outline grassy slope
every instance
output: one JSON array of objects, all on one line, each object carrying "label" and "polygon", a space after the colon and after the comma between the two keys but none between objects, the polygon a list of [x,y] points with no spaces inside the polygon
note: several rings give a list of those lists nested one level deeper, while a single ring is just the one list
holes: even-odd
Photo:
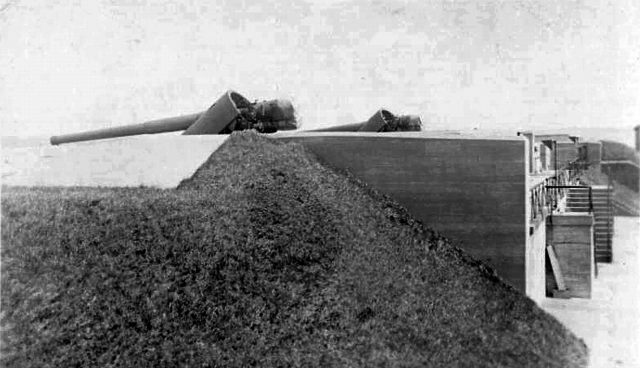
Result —
[{"label": "grassy slope", "polygon": [[628,160],[635,163],[635,164],[640,165],[640,157],[638,156],[633,148],[619,142],[607,140],[602,140],[602,161],[624,161]]},{"label": "grassy slope", "polygon": [[298,145],[282,145],[251,133],[234,134],[191,179],[183,182],[178,190],[128,189],[40,189],[2,188],[2,290],[3,364],[9,366],[134,365],[186,365],[265,366],[478,366],[569,367],[586,365],[586,346],[522,294],[503,283],[493,272],[448,245],[446,240],[412,220],[404,210],[355,181],[324,168]]},{"label": "grassy slope", "polygon": [[[628,216],[640,216],[640,194],[619,183],[614,180],[611,183],[613,190],[612,195],[615,211],[615,215]],[[591,168],[581,175],[580,179],[587,184],[592,185],[608,185],[609,181],[608,177],[598,169]]]},{"label": "grassy slope", "polygon": [[[617,181],[617,185],[622,185],[638,193],[639,178],[640,174],[640,155],[631,147],[619,142],[602,140],[602,161],[623,161],[619,163],[607,166],[606,171],[610,172],[610,176]],[[602,170],[605,171],[604,165]],[[636,211],[630,211],[635,213]]]}]

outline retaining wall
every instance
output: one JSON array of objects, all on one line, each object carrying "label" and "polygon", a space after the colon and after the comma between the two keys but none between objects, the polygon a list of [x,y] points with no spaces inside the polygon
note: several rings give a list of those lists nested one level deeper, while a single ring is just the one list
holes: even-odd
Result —
[{"label": "retaining wall", "polygon": [[553,246],[567,290],[563,297],[591,298],[591,293],[595,272],[593,233],[594,220],[592,215],[584,213],[566,213],[547,217],[546,243]]},{"label": "retaining wall", "polygon": [[527,160],[525,139],[521,137],[499,139],[439,137],[421,133],[391,133],[382,135],[374,133],[300,133],[277,136],[282,140],[302,143],[326,164],[349,172],[375,189],[392,197],[426,225],[445,235],[472,255],[496,269],[499,275],[525,293],[525,252],[527,231],[526,218],[526,180]]}]

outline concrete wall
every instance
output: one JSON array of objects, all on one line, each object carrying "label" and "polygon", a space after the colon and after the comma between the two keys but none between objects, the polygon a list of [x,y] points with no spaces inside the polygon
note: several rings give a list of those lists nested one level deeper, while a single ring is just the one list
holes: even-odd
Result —
[{"label": "concrete wall", "polygon": [[559,169],[566,167],[571,162],[578,158],[579,152],[578,138],[574,136],[570,136],[567,134],[540,134],[535,136],[535,139],[540,142],[551,140],[551,141],[555,141],[552,151],[551,164],[551,169],[555,169],[556,158]]},{"label": "concrete wall", "polygon": [[547,217],[546,233],[547,245],[552,245],[556,254],[565,284],[568,290],[563,296],[583,298],[590,298],[595,272],[593,233],[594,216],[584,213],[566,213]]},{"label": "concrete wall", "polygon": [[529,155],[528,153],[529,161],[529,173],[535,174],[535,173],[539,172],[538,167],[536,160],[540,161],[539,160],[539,154],[537,146],[535,143],[535,137],[534,133],[530,132],[521,132],[517,134],[524,136],[528,140],[528,144],[529,150],[528,148]]},{"label": "concrete wall", "polygon": [[585,157],[584,158],[589,165],[599,165],[601,161],[602,155],[602,142],[586,142],[581,144],[585,151]]},{"label": "concrete wall", "polygon": [[169,134],[148,135],[75,143],[57,146],[52,146],[47,142],[32,146],[12,149],[3,147],[2,183],[8,185],[45,186],[104,186],[111,187],[134,186],[147,186],[165,188],[172,188],[178,185],[180,181],[191,176],[228,137],[219,135],[185,136]]},{"label": "concrete wall", "polygon": [[[556,146],[555,155],[557,155],[557,163],[559,169],[567,167],[568,164],[578,158],[578,147],[575,143],[563,142],[558,142]],[[555,164],[554,158],[552,158],[552,165]]]},{"label": "concrete wall", "polygon": [[543,222],[539,222],[537,227],[534,228],[532,234],[528,235],[526,250],[526,294],[532,299],[537,302],[542,301],[545,297],[546,286],[545,283],[545,260],[546,238],[546,227]]},{"label": "concrete wall", "polygon": [[538,142],[539,148],[540,157],[541,165],[542,170],[551,170],[552,168],[552,153],[551,149],[541,142]]},{"label": "concrete wall", "polygon": [[424,133],[363,134],[347,133],[299,133],[280,137],[280,139],[302,143],[328,165],[346,170],[375,189],[394,198],[427,226],[433,228],[451,239],[475,257],[484,261],[518,289],[525,291],[526,201],[527,146],[524,137],[514,137],[502,139],[458,138],[431,137]]}]

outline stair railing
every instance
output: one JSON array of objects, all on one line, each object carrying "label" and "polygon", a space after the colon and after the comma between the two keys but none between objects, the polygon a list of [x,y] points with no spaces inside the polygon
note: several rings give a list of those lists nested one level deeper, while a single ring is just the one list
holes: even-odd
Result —
[{"label": "stair railing", "polygon": [[[545,187],[551,189],[566,189],[577,188],[588,189],[589,206],[588,213],[591,214],[593,213],[593,201],[592,190],[591,186],[581,185],[549,185]],[[552,218],[551,216],[549,220],[551,224],[552,222]]]},{"label": "stair railing", "polygon": [[[588,189],[589,208],[588,213],[593,215],[593,200],[592,187],[584,185],[551,185],[546,188],[560,188],[564,189],[579,188]],[[595,266],[594,273],[595,271],[595,277],[599,276],[598,275],[598,268],[596,260],[596,253],[594,250],[593,255],[593,261]],[[552,218],[553,220],[553,216],[549,216],[549,221],[550,225],[553,225]],[[595,231],[593,234],[593,243],[595,247]]]},{"label": "stair railing", "polygon": [[613,184],[612,186],[612,181],[610,173],[610,168],[608,168],[607,173],[607,248],[612,250],[611,253],[611,257],[613,260],[613,254],[612,241],[611,236],[613,232],[612,224],[613,212],[613,207],[611,195]]}]

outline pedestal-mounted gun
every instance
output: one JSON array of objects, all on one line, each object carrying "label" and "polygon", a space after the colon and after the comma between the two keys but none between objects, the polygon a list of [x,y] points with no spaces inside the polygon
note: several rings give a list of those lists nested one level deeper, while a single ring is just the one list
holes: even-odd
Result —
[{"label": "pedestal-mounted gun", "polygon": [[197,135],[228,134],[236,130],[254,129],[263,133],[271,133],[280,130],[293,130],[299,128],[291,101],[279,99],[259,102],[251,102],[237,92],[229,90],[220,97],[208,110],[192,114],[150,121],[140,124],[102,129],[50,137],[51,145],[96,140],[146,134],[154,134],[180,131],[184,131],[182,135]]}]

